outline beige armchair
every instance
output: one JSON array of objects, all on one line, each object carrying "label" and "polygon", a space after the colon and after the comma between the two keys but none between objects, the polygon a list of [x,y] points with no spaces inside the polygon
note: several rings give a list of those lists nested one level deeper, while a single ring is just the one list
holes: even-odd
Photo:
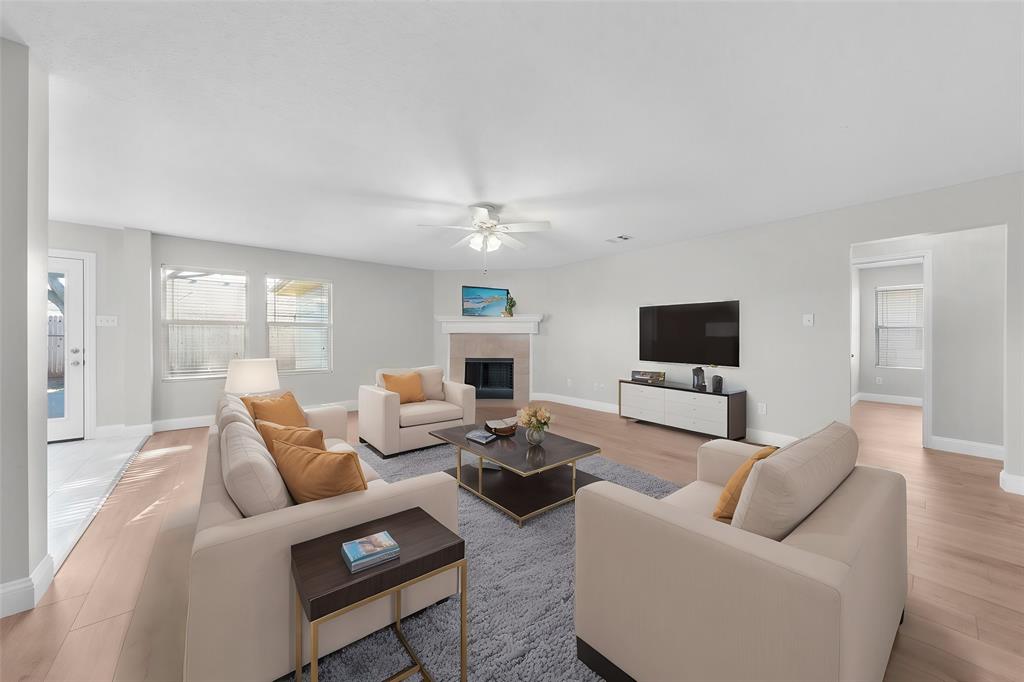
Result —
[{"label": "beige armchair", "polygon": [[[895,472],[854,464],[843,450],[856,449],[856,439],[842,433],[843,425],[835,425],[758,463],[762,480],[780,472],[791,479],[820,477],[834,455],[842,455],[850,465],[837,471],[838,487],[825,486],[824,500],[779,541],[712,518],[712,510],[729,476],[758,447],[729,441],[710,441],[698,451],[698,481],[659,501],[606,481],[581,488],[576,498],[576,632],[579,658],[610,680],[623,672],[635,680],[704,680],[881,681],[905,603],[907,584],[906,480]],[[750,502],[745,523],[752,523],[754,500],[741,497],[740,508]],[[807,481],[790,500],[806,500]],[[742,495],[753,499],[757,491],[749,491],[755,471],[744,488]],[[777,494],[778,486],[770,486],[767,496]],[[766,462],[777,468],[769,473]]]},{"label": "beige armchair", "polygon": [[[446,380],[440,367],[428,366],[410,369],[381,369],[376,372],[376,384],[359,386],[358,398],[359,440],[369,444],[385,456],[439,444],[439,440],[429,435],[430,431],[459,425],[475,423],[475,387]],[[416,371],[421,375],[426,401],[401,404],[397,393],[386,390],[383,386],[383,374],[398,374]]]}]

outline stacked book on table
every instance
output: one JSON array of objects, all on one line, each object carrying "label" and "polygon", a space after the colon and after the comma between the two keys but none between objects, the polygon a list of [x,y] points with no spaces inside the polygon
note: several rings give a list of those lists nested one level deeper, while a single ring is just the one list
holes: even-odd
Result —
[{"label": "stacked book on table", "polygon": [[389,560],[398,558],[400,549],[398,544],[386,530],[363,538],[343,543],[342,548],[342,556],[351,573],[362,571]]}]

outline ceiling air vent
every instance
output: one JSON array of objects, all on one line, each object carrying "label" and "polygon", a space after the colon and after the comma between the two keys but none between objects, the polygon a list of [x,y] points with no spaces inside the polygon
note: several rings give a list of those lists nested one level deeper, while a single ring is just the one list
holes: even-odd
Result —
[{"label": "ceiling air vent", "polygon": [[631,240],[634,238],[630,235],[623,234],[604,240],[610,243],[617,244]]}]

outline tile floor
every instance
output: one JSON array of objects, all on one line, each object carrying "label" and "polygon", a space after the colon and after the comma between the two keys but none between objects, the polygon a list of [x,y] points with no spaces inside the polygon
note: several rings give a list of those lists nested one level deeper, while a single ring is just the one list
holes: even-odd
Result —
[{"label": "tile floor", "polygon": [[116,484],[133,456],[147,439],[131,437],[52,443],[48,447],[48,546],[57,571],[60,567],[110,492]]}]

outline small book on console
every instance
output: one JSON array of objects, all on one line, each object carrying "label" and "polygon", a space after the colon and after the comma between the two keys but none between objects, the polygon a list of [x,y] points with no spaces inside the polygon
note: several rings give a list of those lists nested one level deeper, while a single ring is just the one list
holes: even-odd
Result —
[{"label": "small book on console", "polygon": [[475,429],[475,430],[468,432],[465,437],[466,439],[477,443],[484,444],[489,443],[497,438],[494,434],[482,429]]},{"label": "small book on console", "polygon": [[353,574],[389,560],[398,558],[400,549],[398,544],[386,530],[372,535],[343,543],[342,548],[342,555],[345,563]]}]

